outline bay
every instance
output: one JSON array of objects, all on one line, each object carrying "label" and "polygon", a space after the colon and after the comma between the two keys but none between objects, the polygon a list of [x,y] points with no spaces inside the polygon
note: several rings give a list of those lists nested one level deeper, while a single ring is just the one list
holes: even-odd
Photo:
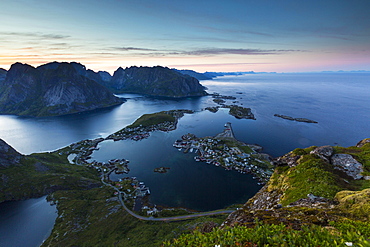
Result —
[{"label": "bay", "polygon": [[24,200],[25,201],[17,201],[5,202],[0,204],[0,246],[25,247],[29,247],[40,246],[45,239],[50,235],[56,218],[57,217],[56,206],[51,206],[46,200],[46,196],[40,198]]}]

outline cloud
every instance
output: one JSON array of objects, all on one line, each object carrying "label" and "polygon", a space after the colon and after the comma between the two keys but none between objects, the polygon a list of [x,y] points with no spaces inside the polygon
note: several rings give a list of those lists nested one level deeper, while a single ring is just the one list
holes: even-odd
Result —
[{"label": "cloud", "polygon": [[[202,49],[191,51],[186,52],[182,52],[183,55],[194,55],[198,56],[211,55],[225,55],[223,54],[232,55],[266,55],[279,54],[293,52],[303,52],[303,50],[280,50],[272,49],[274,50],[253,49],[247,49],[239,48],[235,49],[231,48],[208,48],[206,49]],[[179,55],[182,53],[178,53]]]},{"label": "cloud", "polygon": [[154,49],[145,48],[131,47],[112,47],[112,49],[120,51],[158,51]]},{"label": "cloud", "polygon": [[211,67],[228,66],[247,65],[257,65],[264,64],[262,65],[269,64],[276,64],[274,63],[215,63],[213,64],[183,64],[173,65],[169,65],[169,67],[190,67],[188,66],[197,67]]},{"label": "cloud", "polygon": [[12,36],[19,37],[30,37],[46,39],[65,39],[71,37],[67,35],[53,34],[47,34],[36,32],[0,32],[0,35]]},{"label": "cloud", "polygon": [[162,57],[185,56],[206,56],[229,55],[277,55],[294,52],[306,52],[306,50],[278,49],[255,49],[233,48],[207,48],[188,50],[165,50],[144,48],[134,47],[114,47],[109,50],[128,52],[134,51],[131,53],[124,54],[120,53],[109,52],[93,53],[95,54],[109,57],[110,56],[119,56],[142,57]]},{"label": "cloud", "polygon": [[212,32],[218,33],[235,34],[240,34],[253,35],[265,37],[275,37],[272,34],[264,32],[252,31],[240,29],[235,29],[221,28],[213,27],[209,26],[195,25],[195,27],[199,28]]}]

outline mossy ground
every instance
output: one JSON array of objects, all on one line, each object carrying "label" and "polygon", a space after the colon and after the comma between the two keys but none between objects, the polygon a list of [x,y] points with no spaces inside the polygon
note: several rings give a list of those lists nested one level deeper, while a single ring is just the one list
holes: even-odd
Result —
[{"label": "mossy ground", "polygon": [[[354,180],[338,170],[334,169],[332,165],[326,162],[313,154],[309,153],[315,148],[314,146],[304,149],[295,149],[289,155],[294,156],[301,155],[297,162],[297,166],[291,167],[285,166],[277,167],[269,182],[269,191],[278,190],[282,193],[281,204],[286,205],[302,198],[306,198],[309,193],[330,199],[334,199],[337,192],[344,190],[360,190],[370,187],[370,180]],[[340,147],[334,147],[334,153],[341,153],[350,154],[358,160],[364,167],[364,176],[370,172],[370,142],[361,147],[350,147],[346,148]]]}]

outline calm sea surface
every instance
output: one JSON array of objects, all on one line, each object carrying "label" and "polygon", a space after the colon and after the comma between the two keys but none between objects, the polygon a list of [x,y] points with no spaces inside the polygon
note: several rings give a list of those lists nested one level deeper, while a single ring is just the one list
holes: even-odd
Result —
[{"label": "calm sea surface", "polygon": [[56,210],[56,206],[51,206],[46,200],[46,196],[40,198],[23,201],[0,203],[0,247],[17,247],[40,246],[45,239],[49,236],[54,225],[55,220],[57,216]]},{"label": "calm sea surface", "polygon": [[[192,98],[177,100],[160,99],[134,95],[121,95],[129,100],[120,106],[102,110],[68,116],[41,118],[29,118],[4,115],[0,116],[0,137],[20,152],[26,154],[54,150],[80,140],[104,137],[126,126],[143,114],[175,109],[191,109],[199,112],[183,117],[175,131],[167,133],[157,132],[152,134],[150,138],[137,142],[129,141],[103,142],[99,151],[94,153],[93,158],[100,160],[115,158],[126,158],[130,160],[129,166],[131,170],[128,176],[135,176],[149,186],[152,192],[151,199],[156,204],[187,207],[199,210],[207,210],[224,207],[231,204],[244,202],[256,192],[259,188],[249,175],[244,175],[201,163],[193,162],[194,153],[183,154],[172,147],[172,143],[182,135],[190,132],[200,136],[212,136],[222,131],[225,122],[231,122],[237,139],[247,143],[255,143],[261,145],[265,152],[275,157],[282,155],[298,147],[329,145],[350,146],[365,138],[370,137],[370,74],[334,73],[320,74],[262,74],[220,77],[209,81],[202,81],[210,93],[216,92],[237,97],[238,104],[250,108],[258,120],[239,120],[229,116],[225,108],[216,113],[201,110],[208,106],[216,106],[211,97]],[[290,121],[272,116],[280,114],[296,117],[303,117],[318,121],[318,125]],[[154,173],[153,168],[164,166],[172,168],[165,174]],[[233,100],[227,100],[231,105]]]}]

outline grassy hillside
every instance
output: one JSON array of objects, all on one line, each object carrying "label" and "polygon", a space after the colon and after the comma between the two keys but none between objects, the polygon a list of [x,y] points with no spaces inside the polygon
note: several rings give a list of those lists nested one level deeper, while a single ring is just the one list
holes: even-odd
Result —
[{"label": "grassy hillside", "polygon": [[86,189],[92,188],[100,185],[99,175],[96,171],[82,166],[78,166],[69,164],[66,155],[59,155],[57,152],[50,153],[34,154],[22,157],[19,165],[15,165],[0,168],[0,202],[11,200],[21,200],[33,197],[41,196],[57,190]]}]

